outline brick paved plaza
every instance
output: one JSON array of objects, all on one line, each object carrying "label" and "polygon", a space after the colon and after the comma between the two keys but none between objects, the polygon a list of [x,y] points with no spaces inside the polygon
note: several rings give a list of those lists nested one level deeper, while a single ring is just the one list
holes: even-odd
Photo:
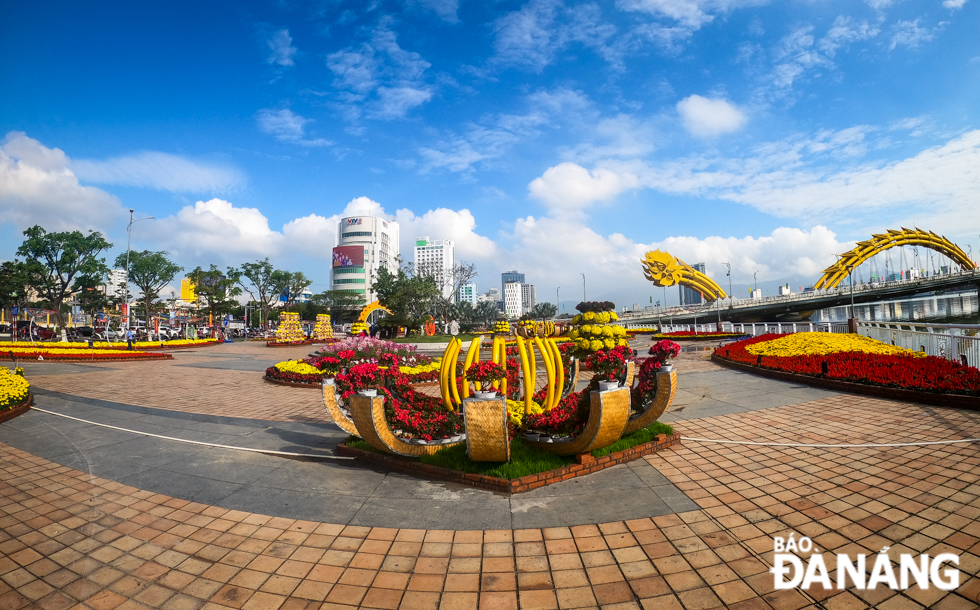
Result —
[{"label": "brick paved plaza", "polygon": [[[976,443],[896,447],[820,448],[725,444],[686,440],[682,446],[594,476],[591,481],[562,483],[546,495],[513,498],[390,476],[344,462],[295,461],[225,449],[204,449],[80,423],[34,410],[0,427],[0,608],[168,609],[231,608],[547,609],[552,608],[654,609],[767,608],[977,608],[980,597],[980,452]],[[309,348],[270,349],[254,343],[176,352],[174,361],[90,364],[27,363],[38,408],[131,429],[172,429],[193,439],[320,451],[329,457],[330,443],[316,437],[321,429],[337,437],[315,391],[265,384],[261,372],[274,361],[304,356]],[[680,391],[665,419],[684,437],[769,443],[872,444],[928,442],[980,437],[980,413],[819,391],[718,368],[693,350],[677,359]],[[901,553],[958,554],[961,580],[957,590],[835,590],[773,589],[773,537],[812,537],[818,552],[874,555],[886,547],[894,562]],[[369,497],[341,482],[350,479],[372,487]],[[629,497],[652,498],[630,505]]]}]

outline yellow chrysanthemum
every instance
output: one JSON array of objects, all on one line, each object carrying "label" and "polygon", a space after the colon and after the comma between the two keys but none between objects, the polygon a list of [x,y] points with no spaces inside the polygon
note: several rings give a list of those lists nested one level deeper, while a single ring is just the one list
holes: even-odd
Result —
[{"label": "yellow chrysanthemum", "polygon": [[605,346],[604,342],[600,340],[595,339],[595,340],[590,341],[589,346],[590,351],[597,351],[602,350]]},{"label": "yellow chrysanthemum", "polygon": [[317,375],[323,372],[313,366],[300,360],[301,361],[286,361],[278,363],[274,366],[280,371],[283,372],[307,375]]},{"label": "yellow chrysanthemum", "polygon": [[842,352],[858,352],[887,355],[905,355],[924,358],[924,353],[916,352],[900,347],[887,344],[861,335],[812,332],[791,334],[780,338],[747,346],[745,350],[754,355],[774,356],[823,355]]},{"label": "yellow chrysanthemum", "polygon": [[600,312],[596,314],[596,319],[599,323],[603,324],[607,324],[610,320],[610,316],[609,312]]},{"label": "yellow chrysanthemum", "polygon": [[590,322],[596,319],[596,315],[595,312],[588,311],[583,314],[582,313],[582,318],[586,321],[590,321]]},{"label": "yellow chrysanthemum", "polygon": [[612,349],[616,347],[616,342],[614,339],[608,338],[603,340],[603,344],[606,349]]}]

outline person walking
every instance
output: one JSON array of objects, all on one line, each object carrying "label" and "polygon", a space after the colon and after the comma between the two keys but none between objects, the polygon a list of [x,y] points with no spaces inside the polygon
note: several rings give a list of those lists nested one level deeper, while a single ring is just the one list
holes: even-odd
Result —
[{"label": "person walking", "polygon": [[133,350],[133,333],[131,329],[127,329],[126,337],[128,346],[127,349],[129,350]]}]

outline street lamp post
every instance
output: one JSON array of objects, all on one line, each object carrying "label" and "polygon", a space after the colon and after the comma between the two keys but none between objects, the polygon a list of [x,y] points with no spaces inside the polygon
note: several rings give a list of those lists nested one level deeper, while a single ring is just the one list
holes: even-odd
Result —
[{"label": "street lamp post", "polygon": [[849,331],[853,333],[857,333],[856,326],[856,314],[854,304],[853,282],[851,273],[855,265],[847,265],[848,273],[848,279],[850,288],[851,304],[851,315],[848,322]]},{"label": "street lamp post", "polygon": [[580,272],[583,278],[583,301],[587,301],[586,290],[586,276],[584,272]]},{"label": "street lamp post", "polygon": [[560,286],[556,288],[556,318],[560,313],[560,298],[559,296]]},{"label": "street lamp post", "polygon": [[[155,219],[152,216],[135,219],[133,217],[134,210],[130,208],[130,219],[127,231],[128,235],[127,242],[127,247],[126,266],[124,270],[125,278],[123,289],[124,289],[124,299],[126,300],[127,312],[127,330],[131,323],[131,313],[129,305],[128,292],[128,280],[130,256],[131,244],[131,237],[132,227],[134,223],[142,220]],[[148,321],[147,322],[147,333],[149,332]]]}]

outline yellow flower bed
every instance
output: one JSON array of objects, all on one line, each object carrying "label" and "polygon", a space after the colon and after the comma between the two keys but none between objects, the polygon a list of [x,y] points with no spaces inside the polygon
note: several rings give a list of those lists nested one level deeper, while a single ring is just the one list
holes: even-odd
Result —
[{"label": "yellow flower bed", "polygon": [[431,364],[416,366],[399,366],[399,369],[402,374],[410,375],[435,371],[439,371],[441,366],[441,358],[434,360]]},{"label": "yellow flower bed", "polygon": [[0,367],[0,410],[4,410],[10,408],[19,404],[27,398],[30,387],[29,382],[20,374],[16,374],[5,367]]},{"label": "yellow flower bed", "polygon": [[21,346],[15,347],[8,346],[4,348],[0,349],[0,353],[4,353],[9,350],[14,352],[19,355],[23,354],[36,355],[72,355],[77,356],[82,355],[87,357],[92,356],[108,355],[118,357],[122,354],[137,355],[135,354],[148,355],[148,352],[111,349],[90,349],[82,350],[75,348],[24,347],[22,342]]},{"label": "yellow flower bed", "polygon": [[282,372],[306,375],[319,375],[323,372],[311,365],[300,360],[295,361],[286,361],[275,364],[276,369]]},{"label": "yellow flower bed", "polygon": [[[213,339],[180,339],[163,341],[165,346],[180,347],[203,345],[218,342]],[[89,342],[45,342],[38,345],[61,349],[89,349]],[[126,348],[127,344],[125,340],[118,340],[114,342],[98,341],[93,342],[94,348],[108,348],[122,346]],[[31,345],[31,341],[1,341],[0,348],[24,348]],[[143,348],[159,347],[162,341],[133,341],[134,347]]]},{"label": "yellow flower bed", "polygon": [[839,334],[819,332],[804,332],[791,334],[774,340],[749,345],[745,349],[750,353],[756,355],[783,357],[805,355],[824,355],[841,352],[861,352],[871,354],[894,355],[904,355],[924,358],[924,353],[914,351],[880,342],[864,336],[852,334]]}]

